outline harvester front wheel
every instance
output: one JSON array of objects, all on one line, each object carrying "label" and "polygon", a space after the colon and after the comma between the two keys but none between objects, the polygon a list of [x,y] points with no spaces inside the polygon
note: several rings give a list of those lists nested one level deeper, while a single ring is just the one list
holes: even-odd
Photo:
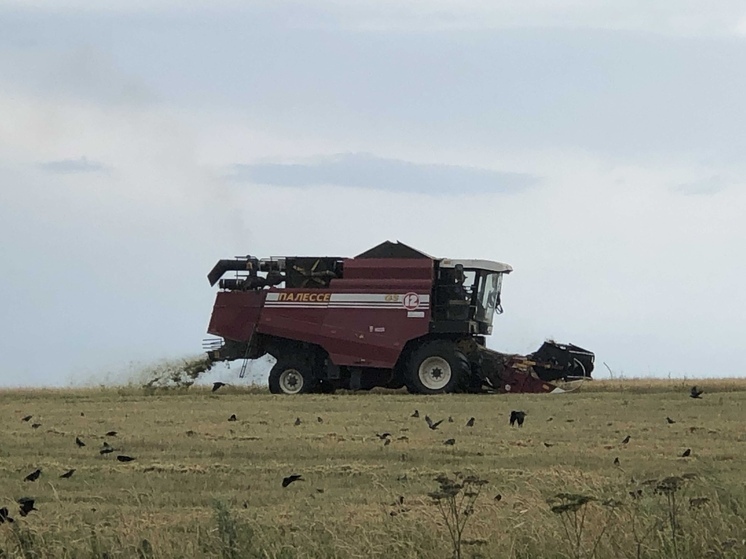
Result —
[{"label": "harvester front wheel", "polygon": [[271,393],[289,395],[302,394],[314,392],[318,383],[314,375],[310,364],[304,360],[291,358],[277,362],[270,371],[269,380],[269,388]]},{"label": "harvester front wheel", "polygon": [[428,394],[452,393],[460,389],[469,377],[471,373],[469,362],[464,353],[459,350],[455,344],[447,340],[435,340],[424,344],[414,351],[410,357],[407,373],[406,384],[409,391],[413,393]]}]

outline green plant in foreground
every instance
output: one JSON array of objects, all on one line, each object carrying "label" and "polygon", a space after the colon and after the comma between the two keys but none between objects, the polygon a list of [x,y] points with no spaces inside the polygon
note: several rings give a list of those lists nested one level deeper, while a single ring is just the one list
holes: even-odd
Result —
[{"label": "green plant in foreground", "polygon": [[462,546],[470,542],[463,540],[463,534],[469,520],[474,514],[474,506],[486,481],[475,476],[462,477],[458,471],[453,479],[442,474],[434,479],[439,483],[439,489],[428,494],[437,506],[446,526],[456,559],[462,559]]}]

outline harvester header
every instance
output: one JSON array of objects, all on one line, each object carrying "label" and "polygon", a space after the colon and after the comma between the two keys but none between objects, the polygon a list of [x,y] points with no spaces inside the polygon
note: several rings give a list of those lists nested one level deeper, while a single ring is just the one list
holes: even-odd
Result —
[{"label": "harvester header", "polygon": [[332,392],[337,389],[406,388],[411,392],[429,394],[460,392],[559,392],[568,382],[591,379],[595,354],[577,346],[546,341],[536,352],[526,356],[499,353],[486,347],[486,337],[491,335],[494,315],[502,313],[501,296],[503,277],[513,271],[509,264],[487,260],[436,258],[401,243],[385,242],[353,258],[294,256],[260,258],[249,256],[219,260],[207,276],[211,286],[219,287],[207,332],[215,337],[205,347],[211,362],[256,359],[268,354],[277,360],[269,375],[270,391],[281,394]]}]

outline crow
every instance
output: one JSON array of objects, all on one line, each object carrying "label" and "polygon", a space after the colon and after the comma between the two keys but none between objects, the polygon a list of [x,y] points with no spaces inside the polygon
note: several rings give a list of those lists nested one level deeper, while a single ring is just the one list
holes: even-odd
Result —
[{"label": "crow", "polygon": [[34,508],[35,499],[30,498],[26,497],[22,497],[16,501],[19,503],[20,507],[19,511],[22,517],[27,516],[31,511],[35,511],[39,509]]},{"label": "crow", "polygon": [[301,424],[301,422],[300,418],[296,418],[294,425],[297,426]]},{"label": "crow", "polygon": [[391,434],[387,432],[380,434],[376,433],[376,435],[379,439],[383,440],[389,437],[391,437]]},{"label": "crow", "polygon": [[28,481],[31,482],[35,481],[40,477],[41,473],[41,469],[36,469],[35,471],[27,475],[24,479],[24,481]]},{"label": "crow", "polygon": [[76,437],[75,441],[76,445],[80,448],[84,447],[87,445],[78,437]]},{"label": "crow", "polygon": [[620,461],[618,457],[616,457],[613,462],[615,466],[619,466],[620,465]]},{"label": "crow", "polygon": [[548,447],[553,447],[554,445],[554,443],[549,443],[545,442],[543,443],[545,447],[550,448]]},{"label": "crow", "polygon": [[214,382],[213,385],[212,392],[215,392],[222,387],[225,386],[225,383],[221,382]]},{"label": "crow", "polygon": [[443,419],[440,420],[436,422],[433,422],[431,418],[430,418],[426,414],[425,419],[428,425],[431,430],[436,430],[439,425],[443,422]]},{"label": "crow", "polygon": [[697,390],[696,386],[691,387],[690,396],[692,398],[699,399],[703,393],[703,390]]},{"label": "crow", "polygon": [[502,500],[502,496],[501,494],[497,494],[496,496],[495,494],[494,500],[499,502],[500,501]]},{"label": "crow", "polygon": [[622,444],[627,444],[630,440],[630,435],[628,435],[622,440]]},{"label": "crow", "polygon": [[447,440],[442,444],[449,446],[451,446],[455,445],[456,441],[454,438],[452,438]]},{"label": "crow", "polygon": [[282,487],[284,488],[288,486],[292,483],[296,481],[305,481],[302,477],[302,475],[294,474],[284,478],[282,482]]},{"label": "crow", "polygon": [[24,417],[23,416],[22,421],[26,422],[30,421],[31,418],[32,420],[33,415],[28,415]]},{"label": "crow", "polygon": [[448,420],[449,423],[453,423],[454,421],[452,417],[450,416],[449,415]]},{"label": "crow", "polygon": [[13,523],[14,519],[9,516],[9,511],[6,507],[2,507],[1,509],[0,507],[0,524],[2,524],[7,521],[9,523]]},{"label": "crow", "polygon": [[77,469],[70,469],[65,473],[61,475],[60,474],[60,478],[68,479],[72,477],[72,476],[76,470]]},{"label": "crow", "polygon": [[236,414],[232,414],[228,419],[229,422],[233,422],[237,421],[237,417]]},{"label": "crow", "polygon": [[128,462],[133,461],[136,459],[135,458],[125,455],[119,455],[118,454],[117,459],[119,462]]},{"label": "crow", "polygon": [[419,418],[419,412],[418,410],[414,410],[413,414],[409,417],[418,418]]},{"label": "crow", "polygon": [[525,412],[521,411],[517,411],[513,410],[515,411],[511,411],[510,418],[510,426],[512,427],[516,422],[520,428],[522,427],[526,414]]},{"label": "crow", "polygon": [[666,420],[668,424],[673,424],[677,422],[669,417],[666,417]]},{"label": "crow", "polygon": [[689,457],[691,454],[691,449],[689,448],[683,452],[681,456],[684,457]]},{"label": "crow", "polygon": [[323,419],[319,416],[318,418],[317,416],[317,422],[319,423],[323,423]]},{"label": "crow", "polygon": [[475,418],[473,417],[471,417],[466,424],[467,427],[473,427],[475,423]]},{"label": "crow", "polygon": [[104,455],[106,454],[113,453],[114,452],[114,448],[110,446],[106,446],[100,450],[100,455]]},{"label": "crow", "polygon": [[387,445],[391,444],[391,440],[390,438],[386,438],[384,444],[384,446],[389,446]]},{"label": "crow", "polygon": [[104,436],[111,437],[117,436],[117,431],[108,431]]},{"label": "crow", "polygon": [[41,423],[35,423],[31,425],[33,427],[31,428],[38,429],[41,425]]}]

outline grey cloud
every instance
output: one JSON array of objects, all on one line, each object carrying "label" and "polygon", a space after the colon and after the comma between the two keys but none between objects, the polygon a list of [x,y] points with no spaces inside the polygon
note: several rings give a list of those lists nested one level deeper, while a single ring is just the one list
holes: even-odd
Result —
[{"label": "grey cloud", "polygon": [[66,159],[62,160],[45,162],[38,165],[39,168],[49,173],[62,174],[84,173],[101,172],[106,172],[109,168],[98,162],[88,160],[85,156],[78,159]]},{"label": "grey cloud", "polygon": [[356,187],[399,192],[412,192],[442,195],[464,193],[517,193],[535,185],[540,179],[530,174],[503,172],[481,168],[440,164],[421,164],[402,160],[379,157],[364,153],[345,153],[328,156],[320,156],[304,163],[268,163],[238,164],[233,166],[231,179],[275,186],[304,187],[327,185]]},{"label": "grey cloud", "polygon": [[711,195],[719,193],[726,188],[725,181],[719,176],[714,176],[690,182],[679,184],[672,187],[672,191],[684,195]]}]

